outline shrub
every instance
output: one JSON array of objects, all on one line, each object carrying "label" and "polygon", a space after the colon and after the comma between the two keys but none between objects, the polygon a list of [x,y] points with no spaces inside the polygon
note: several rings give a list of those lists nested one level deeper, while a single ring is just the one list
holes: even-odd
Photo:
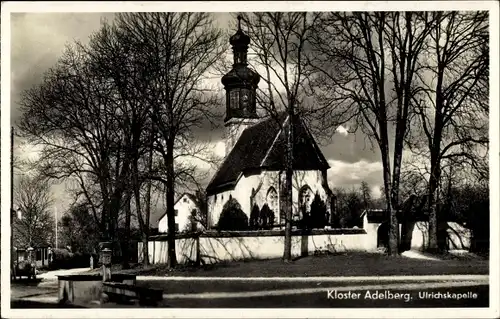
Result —
[{"label": "shrub", "polygon": [[259,220],[260,210],[258,206],[259,205],[254,204],[250,215],[250,228],[253,229],[258,229],[259,227]]},{"label": "shrub", "polygon": [[73,255],[69,250],[65,249],[61,249],[55,248],[56,249],[52,249],[52,260],[49,267],[52,269],[56,269],[67,268],[67,264],[68,265],[70,260],[73,256]]},{"label": "shrub", "polygon": [[223,209],[218,222],[218,229],[222,231],[223,230],[230,230],[234,231],[243,230],[247,230],[249,223],[248,218],[241,208],[240,204],[234,199],[231,196],[228,201],[224,205]]},{"label": "shrub", "polygon": [[327,224],[327,219],[326,221],[327,214],[327,210],[325,202],[322,200],[318,193],[317,192],[311,204],[311,210],[310,215],[308,219],[308,223],[309,227],[314,228],[324,228]]},{"label": "shrub", "polygon": [[259,217],[260,223],[261,228],[265,228],[264,229],[272,227],[274,223],[274,212],[269,208],[270,207],[266,204],[265,203],[260,211],[260,215]]},{"label": "shrub", "polygon": [[338,215],[334,213],[331,214],[333,214],[332,216],[332,220],[331,227],[334,228],[341,228],[341,226],[340,219]]},{"label": "shrub", "polygon": [[198,211],[196,210],[198,209],[193,209],[190,214],[188,218],[188,221],[185,226],[184,229],[181,230],[181,233],[194,233],[201,229],[204,226],[199,225],[197,218]]},{"label": "shrub", "polygon": [[[73,253],[66,249],[53,249],[53,259],[49,266],[50,269],[61,269],[80,268],[89,267],[90,263],[90,254],[82,253],[76,252],[78,253]],[[94,264],[96,264],[96,260],[94,256]]]}]

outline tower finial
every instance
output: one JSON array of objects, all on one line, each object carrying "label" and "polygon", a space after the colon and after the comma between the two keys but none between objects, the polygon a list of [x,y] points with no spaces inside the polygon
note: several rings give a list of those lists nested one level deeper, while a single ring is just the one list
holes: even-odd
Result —
[{"label": "tower finial", "polygon": [[241,31],[241,24],[242,16],[240,15],[237,16],[238,22],[238,30]]}]

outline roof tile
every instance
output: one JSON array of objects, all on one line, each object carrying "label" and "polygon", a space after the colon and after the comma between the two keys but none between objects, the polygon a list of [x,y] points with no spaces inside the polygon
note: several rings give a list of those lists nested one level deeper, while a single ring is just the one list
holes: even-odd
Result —
[{"label": "roof tile", "polygon": [[[286,129],[289,124],[288,118],[285,113],[281,113],[276,117],[270,117],[250,127],[245,130],[212,179],[207,188],[207,193],[213,194],[226,185],[233,186],[241,174],[250,169],[260,169],[279,170],[284,169],[284,162],[286,147],[286,139],[285,132],[282,128]],[[294,159],[293,168],[296,170],[320,170],[329,168],[328,164],[326,160],[303,121],[298,116],[293,120],[294,134]]]}]

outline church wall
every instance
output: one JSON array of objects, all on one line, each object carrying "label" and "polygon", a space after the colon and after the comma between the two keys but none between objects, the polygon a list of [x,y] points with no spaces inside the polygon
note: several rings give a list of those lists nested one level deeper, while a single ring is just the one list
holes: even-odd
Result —
[{"label": "church wall", "polygon": [[218,222],[223,206],[234,193],[233,189],[228,191],[222,192],[214,195],[208,196],[207,200],[208,208],[208,228],[214,228]]},{"label": "church wall", "polygon": [[250,196],[252,188],[258,186],[260,179],[260,175],[253,175],[248,177],[242,176],[235,188],[232,190],[225,191],[208,197],[209,228],[214,228],[217,223],[218,223],[224,204],[226,204],[230,197],[236,199],[241,206],[244,213],[249,217],[251,208],[250,205]]},{"label": "church wall", "polygon": [[[327,193],[323,186],[323,177],[321,171],[317,171],[295,171],[293,178],[293,189],[292,196],[294,205],[293,209],[294,215],[300,215],[299,210],[299,197],[300,191],[303,187],[307,185],[311,190],[311,195],[308,202],[309,207],[313,200],[316,193],[318,193],[321,199],[326,203],[327,201]],[[330,208],[327,204],[327,211],[330,212]]]},{"label": "church wall", "polygon": [[[265,171],[260,174],[251,175],[246,177],[242,176],[233,190],[229,190],[215,195],[208,196],[209,228],[213,228],[218,223],[224,204],[229,200],[230,196],[238,201],[243,211],[249,219],[253,204],[257,204],[260,209],[266,203],[268,192],[270,187],[274,187],[278,194],[285,181],[285,174],[281,173],[281,183],[278,171]],[[293,189],[292,193],[294,214],[299,214],[299,191],[305,185],[309,186],[312,193],[309,200],[311,203],[317,191],[322,199],[327,204],[327,194],[322,185],[323,177],[321,171],[295,171],[293,178]],[[280,205],[278,199],[275,208],[275,214],[278,218],[277,222],[280,223],[279,218]],[[256,192],[252,202],[251,198],[252,190]],[[330,211],[329,204],[326,211]]]}]

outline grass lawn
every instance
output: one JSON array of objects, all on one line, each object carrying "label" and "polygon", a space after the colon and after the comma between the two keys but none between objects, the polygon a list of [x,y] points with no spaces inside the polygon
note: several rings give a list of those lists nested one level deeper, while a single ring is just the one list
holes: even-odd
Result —
[{"label": "grass lawn", "polygon": [[[180,265],[175,269],[169,269],[164,265],[152,265],[145,267],[138,265],[131,269],[122,270],[118,264],[112,268],[113,272],[155,276],[189,276],[238,277],[273,277],[332,276],[379,276],[402,275],[440,275],[463,274],[489,274],[489,260],[481,258],[476,259],[444,256],[442,260],[435,260],[417,259],[400,256],[392,257],[377,253],[346,253],[342,254],[304,257],[287,264],[278,259],[225,262],[197,267]],[[91,272],[100,272],[98,268]]]}]

